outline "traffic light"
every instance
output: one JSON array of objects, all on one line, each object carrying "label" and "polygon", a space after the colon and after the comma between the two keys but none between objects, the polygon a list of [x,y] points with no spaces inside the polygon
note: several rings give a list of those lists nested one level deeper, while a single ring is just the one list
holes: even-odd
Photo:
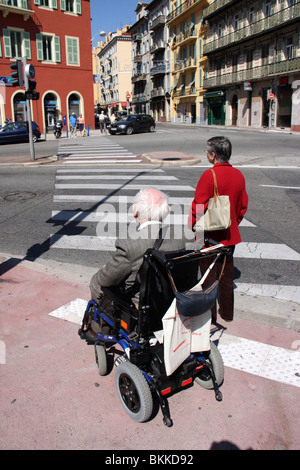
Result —
[{"label": "traffic light", "polygon": [[29,100],[38,100],[40,96],[40,93],[35,91],[34,91],[36,87],[37,84],[36,81],[32,80],[28,80],[28,87],[25,93],[25,98]]},{"label": "traffic light", "polygon": [[37,84],[36,81],[30,80],[28,80],[28,90],[31,91],[35,90]]},{"label": "traffic light", "polygon": [[11,70],[11,77],[13,78],[12,82],[12,86],[17,87],[17,86],[21,88],[23,87],[23,79],[22,62],[21,60],[17,60],[17,61],[10,64]]}]

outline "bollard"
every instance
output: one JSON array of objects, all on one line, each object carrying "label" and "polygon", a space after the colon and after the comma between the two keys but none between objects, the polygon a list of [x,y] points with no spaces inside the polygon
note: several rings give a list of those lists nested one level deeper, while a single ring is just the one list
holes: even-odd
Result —
[{"label": "bollard", "polygon": [[66,138],[68,138],[68,125],[66,128]]},{"label": "bollard", "polygon": [[90,125],[88,125],[88,131],[87,136],[89,136],[90,129]]}]

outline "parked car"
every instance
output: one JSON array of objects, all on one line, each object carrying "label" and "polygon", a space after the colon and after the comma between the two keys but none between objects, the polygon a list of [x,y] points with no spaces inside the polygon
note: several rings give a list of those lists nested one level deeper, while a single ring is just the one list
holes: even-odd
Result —
[{"label": "parked car", "polygon": [[[4,126],[0,131],[0,144],[5,143],[29,142],[29,129],[27,121],[19,121],[17,122],[12,122]],[[36,122],[32,120],[33,140],[35,142],[37,142],[41,135],[40,129]]]},{"label": "parked car", "polygon": [[155,122],[153,118],[149,115],[145,114],[130,114],[132,115],[119,117],[115,122],[111,123],[109,130],[110,134],[116,134],[118,133],[130,135],[136,132],[145,132],[143,131],[154,132],[155,130]]}]

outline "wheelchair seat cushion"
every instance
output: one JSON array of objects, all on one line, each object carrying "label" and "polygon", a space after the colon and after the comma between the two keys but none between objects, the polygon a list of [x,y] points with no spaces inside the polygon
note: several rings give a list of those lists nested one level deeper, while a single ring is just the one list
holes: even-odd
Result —
[{"label": "wheelchair seat cushion", "polygon": [[175,292],[176,301],[177,309],[180,315],[187,317],[200,315],[210,310],[210,309],[214,304],[218,296],[219,292],[219,282],[215,281],[212,285],[207,288],[203,290],[193,290],[193,289],[183,292]]}]

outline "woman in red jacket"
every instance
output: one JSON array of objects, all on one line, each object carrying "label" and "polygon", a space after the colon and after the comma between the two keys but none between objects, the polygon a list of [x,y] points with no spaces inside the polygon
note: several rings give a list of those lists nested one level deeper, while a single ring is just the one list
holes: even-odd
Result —
[{"label": "woman in red jacket", "polygon": [[[205,232],[204,236],[212,239],[227,246],[235,247],[241,240],[239,225],[243,218],[248,206],[248,197],[245,184],[245,179],[241,172],[237,169],[233,168],[229,162],[231,156],[232,148],[230,140],[225,137],[213,137],[207,141],[206,151],[208,160],[213,166],[216,176],[218,185],[219,195],[228,195],[230,200],[231,225],[228,229],[217,231]],[[223,275],[221,278],[219,286],[220,290],[219,309],[219,313],[222,319],[229,321],[233,321],[234,303],[233,285],[234,273],[234,268],[233,255],[230,255],[227,260]],[[201,177],[198,183],[193,201],[189,218],[189,227],[192,228],[200,216],[207,208],[209,199],[213,197],[214,193],[214,184],[212,170],[206,170]],[[221,272],[222,263],[216,263],[215,267],[209,275],[204,283],[204,287],[210,286]],[[201,272],[204,273],[212,261],[207,258],[202,260],[200,264]],[[217,319],[216,304],[211,308],[212,314],[212,321],[215,325]]]}]

